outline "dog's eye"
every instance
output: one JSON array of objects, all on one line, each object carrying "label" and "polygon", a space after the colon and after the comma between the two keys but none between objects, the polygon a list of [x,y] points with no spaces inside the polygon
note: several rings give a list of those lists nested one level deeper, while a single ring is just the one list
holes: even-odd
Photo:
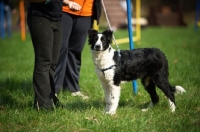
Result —
[{"label": "dog's eye", "polygon": [[105,42],[105,39],[101,39],[102,42]]}]

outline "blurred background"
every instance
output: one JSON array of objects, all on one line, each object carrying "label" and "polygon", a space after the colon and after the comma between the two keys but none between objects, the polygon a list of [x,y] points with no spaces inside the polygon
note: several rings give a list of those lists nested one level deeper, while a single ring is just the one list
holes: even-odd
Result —
[{"label": "blurred background", "polygon": [[[132,5],[132,14],[133,18],[132,20],[133,24],[135,23],[136,11],[136,1],[140,1],[140,17],[141,26],[186,26],[189,24],[194,24],[196,12],[196,4],[198,0],[190,0],[192,1],[184,0],[133,0],[131,1]],[[104,0],[104,2],[109,20],[114,29],[122,28],[126,27],[127,22],[126,5],[126,0]],[[105,16],[104,11],[101,18],[101,25],[99,26],[106,26],[107,24],[106,19],[105,21]]]},{"label": "blurred background", "polygon": [[[195,21],[196,9],[196,5],[199,0],[139,0],[140,2],[140,22],[142,29],[143,27],[152,26],[186,26],[190,24],[194,25]],[[20,2],[24,4],[25,17],[28,7],[28,3],[23,0],[0,0],[0,9],[1,13],[0,20],[0,24],[1,28],[0,29],[4,28],[5,29],[5,33],[8,31],[9,27],[9,19],[11,20],[11,27],[12,31],[17,31],[21,30],[21,26],[25,25],[26,30],[28,30],[26,24],[26,22],[21,24],[20,21],[22,17],[20,17]],[[127,23],[126,4],[126,0],[104,0],[105,7],[106,9],[106,13],[108,16],[111,25],[113,30],[115,30],[123,28],[127,28]],[[136,12],[136,1],[139,1],[137,0],[131,0],[132,17],[133,29],[134,29],[135,20]],[[99,27],[103,27],[107,28],[108,26],[106,19],[104,10],[102,10],[102,14]],[[10,35],[5,35],[5,37],[11,37],[12,32],[8,34]],[[9,11],[10,10],[10,16],[6,14],[6,10],[8,14]],[[4,17],[2,17],[2,13],[4,13]],[[4,7],[3,8],[2,3],[4,3]],[[1,33],[1,38],[2,36],[2,31]],[[6,17],[10,17],[10,18],[6,18]],[[10,9],[8,9],[9,6]]]}]

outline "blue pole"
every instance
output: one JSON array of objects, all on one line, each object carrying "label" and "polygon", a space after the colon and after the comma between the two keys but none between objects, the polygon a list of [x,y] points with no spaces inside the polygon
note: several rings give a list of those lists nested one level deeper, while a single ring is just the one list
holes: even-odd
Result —
[{"label": "blue pole", "polygon": [[4,24],[4,2],[2,1],[0,1],[0,37],[3,38],[5,37]]},{"label": "blue pole", "polygon": [[[129,39],[129,43],[131,51],[133,49],[134,49],[133,35],[132,30],[132,17],[131,8],[131,4],[130,0],[126,0],[127,6],[127,12],[128,26]],[[137,90],[137,83],[135,79],[134,81],[132,81],[133,90],[136,95],[138,91]]]}]

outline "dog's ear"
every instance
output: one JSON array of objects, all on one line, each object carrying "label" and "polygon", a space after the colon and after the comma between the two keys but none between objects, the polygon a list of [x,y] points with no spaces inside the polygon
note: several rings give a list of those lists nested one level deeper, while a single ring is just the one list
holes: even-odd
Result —
[{"label": "dog's ear", "polygon": [[89,45],[92,45],[92,42],[95,37],[96,34],[97,36],[98,32],[97,30],[90,29],[92,30],[88,30],[88,34],[89,40],[88,38]]},{"label": "dog's ear", "polygon": [[91,29],[89,30],[88,31],[89,38],[93,36],[91,35],[97,34],[99,32],[96,30]]},{"label": "dog's ear", "polygon": [[112,37],[113,39],[112,35],[113,37],[113,31],[109,30],[105,30],[105,31],[101,33],[104,34],[109,42],[110,43],[112,43]]}]

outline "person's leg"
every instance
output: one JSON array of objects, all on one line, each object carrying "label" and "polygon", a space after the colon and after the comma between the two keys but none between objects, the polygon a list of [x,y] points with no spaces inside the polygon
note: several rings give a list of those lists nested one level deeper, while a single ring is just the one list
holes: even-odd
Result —
[{"label": "person's leg", "polygon": [[53,98],[51,85],[50,78],[50,71],[52,64],[52,58],[53,38],[53,30],[51,26],[51,22],[47,19],[42,17],[32,16],[30,15],[32,14],[28,14],[28,24],[31,35],[35,56],[35,62],[33,76],[33,85],[35,93],[35,99],[34,106],[37,108],[53,109],[53,104],[52,100]]},{"label": "person's leg", "polygon": [[81,54],[84,47],[88,32],[89,29],[91,29],[92,25],[93,22],[91,17],[85,17],[75,16],[73,22],[73,27],[72,31],[70,35],[69,41],[68,52],[68,58],[65,75],[64,81],[63,88],[68,88],[69,91],[74,92],[80,91],[79,83],[79,79],[81,63]]},{"label": "person's leg", "polygon": [[53,98],[54,104],[58,105],[59,101],[55,95],[56,91],[55,87],[54,78],[55,72],[59,57],[61,44],[62,42],[62,30],[63,32],[62,26],[61,19],[60,21],[54,22],[52,22],[53,34],[53,40],[52,55],[52,63],[50,69],[50,81],[51,87]]},{"label": "person's leg", "polygon": [[67,55],[68,53],[68,42],[72,27],[72,21],[73,23],[71,16],[70,17],[67,13],[63,13],[62,18],[62,26],[63,30],[62,37],[62,44],[60,50],[59,58],[58,63],[56,69],[54,78],[55,86],[56,93],[60,92],[60,90],[63,86],[64,76],[65,76],[66,66],[68,59]]}]

